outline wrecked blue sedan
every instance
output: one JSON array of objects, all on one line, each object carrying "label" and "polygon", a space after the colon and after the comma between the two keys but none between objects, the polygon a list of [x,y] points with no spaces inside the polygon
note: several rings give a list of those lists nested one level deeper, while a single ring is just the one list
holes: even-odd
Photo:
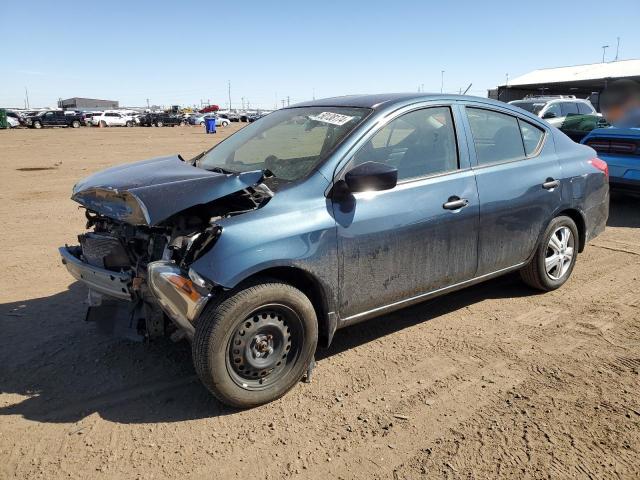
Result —
[{"label": "wrecked blue sedan", "polygon": [[445,95],[390,94],[342,97],[315,101],[279,110],[238,131],[208,151],[188,160],[177,155],[115,167],[84,179],[75,186],[72,198],[86,208],[87,232],[79,235],[79,245],[60,248],[63,263],[74,277],[89,286],[89,318],[108,330],[141,338],[164,335],[191,340],[195,370],[208,389],[224,403],[239,407],[256,406],[280,397],[311,372],[317,345],[329,345],[337,329],[518,269],[524,281],[538,290],[553,290],[567,281],[585,244],[604,230],[608,212],[608,183],[606,167],[591,148],[576,143],[534,115],[507,104],[479,98]]}]

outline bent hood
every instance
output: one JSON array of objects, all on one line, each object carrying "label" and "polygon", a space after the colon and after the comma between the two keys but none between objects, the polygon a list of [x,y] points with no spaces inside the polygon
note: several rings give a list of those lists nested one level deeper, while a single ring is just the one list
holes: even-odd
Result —
[{"label": "bent hood", "polygon": [[263,182],[264,176],[262,171],[245,172],[237,174],[227,174],[212,172],[193,166],[181,160],[179,155],[164,157],[113,167],[94,174],[78,182],[73,189],[72,199],[88,209],[110,218],[136,225],[157,225],[173,215],[190,207],[207,203]]}]

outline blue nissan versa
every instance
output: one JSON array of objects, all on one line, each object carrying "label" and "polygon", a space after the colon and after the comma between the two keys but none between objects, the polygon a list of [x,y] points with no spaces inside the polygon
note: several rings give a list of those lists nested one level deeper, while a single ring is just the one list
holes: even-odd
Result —
[{"label": "blue nissan versa", "polygon": [[211,149],[189,160],[176,155],[110,168],[76,183],[71,197],[86,209],[87,232],[79,236],[80,245],[60,248],[61,258],[71,274],[90,288],[88,318],[113,331],[125,331],[145,338],[161,335],[190,339],[196,371],[209,390],[225,404],[247,408],[279,398],[310,371],[318,342],[328,345],[337,329],[518,269],[524,281],[538,290],[558,289],[569,277],[585,244],[604,230],[608,214],[608,168],[589,147],[575,143],[558,130],[523,109],[486,99],[448,95],[385,94],[329,98],[281,109],[245,127]]}]

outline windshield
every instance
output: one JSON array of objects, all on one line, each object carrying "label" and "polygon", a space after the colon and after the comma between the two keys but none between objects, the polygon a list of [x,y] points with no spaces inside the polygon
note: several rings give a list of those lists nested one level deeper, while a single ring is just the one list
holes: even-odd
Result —
[{"label": "windshield", "polygon": [[224,171],[239,172],[263,169],[269,169],[278,180],[294,181],[305,177],[322,160],[366,117],[370,110],[363,108],[329,107],[302,107],[278,110],[245,127],[204,154],[197,162],[197,166],[209,170],[219,169]]},{"label": "windshield", "polygon": [[538,114],[543,107],[544,107],[545,103],[534,102],[518,101],[514,101],[516,102],[511,102],[511,104],[523,109],[534,114]]}]

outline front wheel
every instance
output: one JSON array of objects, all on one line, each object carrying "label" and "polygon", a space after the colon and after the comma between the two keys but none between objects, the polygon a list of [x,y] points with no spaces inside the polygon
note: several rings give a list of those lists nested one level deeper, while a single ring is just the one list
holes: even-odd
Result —
[{"label": "front wheel", "polygon": [[156,124],[157,127],[161,127],[163,126],[163,122],[161,121],[157,121]]},{"label": "front wheel", "polygon": [[291,389],[303,376],[313,358],[317,344],[318,331],[316,314],[310,300],[300,291],[290,285],[266,279],[261,283],[241,287],[221,301],[207,306],[197,321],[192,353],[196,371],[204,384],[221,402],[234,407],[245,408],[254,407],[277,399]]},{"label": "front wheel", "polygon": [[221,124],[223,127],[227,127],[229,124],[229,122],[223,121],[225,122],[221,122]]},{"label": "front wheel", "polygon": [[579,239],[578,232],[575,222],[568,216],[558,216],[551,221],[542,238],[530,263],[520,271],[523,281],[534,288],[545,291],[555,290],[564,284],[571,275],[576,262],[579,246]]},{"label": "front wheel", "polygon": [[132,127],[134,126],[132,121],[127,121],[125,125],[127,126],[125,127]]},{"label": "front wheel", "polygon": [[37,121],[33,122],[33,127],[36,129],[41,129],[42,127],[42,125],[40,121]]},{"label": "front wheel", "polygon": [[74,128],[79,128],[80,126],[80,122],[76,120],[75,120],[71,123],[71,127]]}]

